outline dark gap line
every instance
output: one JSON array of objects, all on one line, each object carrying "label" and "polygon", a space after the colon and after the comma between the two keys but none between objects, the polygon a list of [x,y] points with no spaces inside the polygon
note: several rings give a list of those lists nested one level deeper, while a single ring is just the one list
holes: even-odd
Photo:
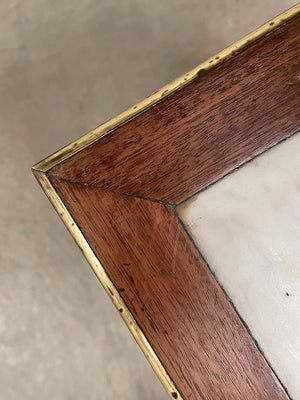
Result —
[{"label": "dark gap line", "polygon": [[262,355],[267,364],[282,387],[289,399],[289,400],[293,400],[292,399],[287,389],[282,382],[278,376],[268,360],[259,344],[252,334],[251,330],[246,322],[239,313],[235,305],[227,293],[224,287],[217,278],[215,273],[211,269],[207,261],[196,244],[193,238],[180,217],[175,208],[174,213],[178,221],[187,235],[197,251],[205,263],[209,271],[212,275],[219,286],[222,290],[231,306],[232,306],[234,310],[250,336],[258,350]]}]

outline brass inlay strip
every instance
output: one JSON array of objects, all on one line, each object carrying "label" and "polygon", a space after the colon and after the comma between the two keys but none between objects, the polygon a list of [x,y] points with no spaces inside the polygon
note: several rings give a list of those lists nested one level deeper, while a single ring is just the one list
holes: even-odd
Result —
[{"label": "brass inlay strip", "polygon": [[295,18],[300,14],[300,3],[278,16],[219,53],[163,87],[152,95],[105,123],[41,161],[32,167],[33,172],[47,196],[76,242],[82,251],[105,290],[119,311],[123,319],[163,385],[172,399],[176,399],[183,400],[172,381],[146,338],[141,330],[107,274],[62,201],[53,187],[46,174],[50,169],[88,146],[114,130],[123,124],[156,104],[171,94],[187,85],[201,75],[206,73],[280,27]]},{"label": "brass inlay strip", "polygon": [[77,225],[63,203],[61,199],[44,172],[33,170],[34,174],[47,196],[59,215],[90,265],[110,298],[116,307],[138,344],[165,388],[172,399],[176,399],[183,400],[181,396],[149,343],[147,339],[139,327],[127,306],[119,294],[115,286],[106,273],[103,267],[91,248]]},{"label": "brass inlay strip", "polygon": [[150,96],[103,124],[43,160],[32,167],[35,170],[46,172],[58,164],[80,151],[109,133],[115,129],[157,103],[161,101],[166,97],[190,83],[199,76],[208,72],[240,52],[254,43],[293,19],[300,14],[300,3],[299,3],[260,27],[254,31],[223,50],[213,57],[202,63],[188,72],[169,83]]}]

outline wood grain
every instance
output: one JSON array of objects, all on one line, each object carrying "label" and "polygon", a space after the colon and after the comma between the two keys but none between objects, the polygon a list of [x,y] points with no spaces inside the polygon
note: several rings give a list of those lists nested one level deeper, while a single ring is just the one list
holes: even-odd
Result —
[{"label": "wood grain", "polygon": [[280,400],[287,399],[286,395],[252,340],[242,323],[174,214],[171,208],[159,203],[102,190],[88,186],[51,178],[52,183],[117,288],[119,292],[184,399],[189,400],[199,399],[208,400]]},{"label": "wood grain", "polygon": [[287,395],[203,260],[174,213],[174,206],[268,148],[300,129],[300,19],[297,18],[208,73],[201,70],[196,80],[102,138],[50,169],[46,174],[110,278],[184,400],[288,400]]},{"label": "wood grain", "polygon": [[[176,204],[223,176],[233,169],[300,129],[300,19],[298,18],[195,81],[158,104],[117,129],[112,133],[53,168],[48,174],[114,191]],[[206,71],[200,71],[200,76]]]}]

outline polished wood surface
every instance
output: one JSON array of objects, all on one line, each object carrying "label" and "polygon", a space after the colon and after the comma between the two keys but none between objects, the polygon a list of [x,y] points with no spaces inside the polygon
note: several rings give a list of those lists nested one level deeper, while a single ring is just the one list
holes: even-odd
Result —
[{"label": "polished wood surface", "polygon": [[213,182],[284,138],[296,132],[300,127],[300,18],[297,19],[276,31],[248,49],[192,83],[122,126],[112,133],[53,168],[51,175],[115,191],[176,204]]},{"label": "polished wood surface", "polygon": [[281,400],[289,398],[262,355],[177,218],[174,206],[281,140],[295,133],[300,126],[300,111],[299,102],[300,26],[298,18],[208,73],[200,70],[198,79],[96,142],[60,163],[47,172],[47,176],[109,276],[166,370],[178,389],[172,397],[190,400],[198,399],[205,400]]},{"label": "polished wood surface", "polygon": [[128,307],[184,399],[227,400],[245,399],[250,400],[272,400],[287,399],[286,395],[221,289],[170,207],[160,203],[105,191],[89,186],[52,178],[51,182],[60,195],[72,216],[91,246]]}]

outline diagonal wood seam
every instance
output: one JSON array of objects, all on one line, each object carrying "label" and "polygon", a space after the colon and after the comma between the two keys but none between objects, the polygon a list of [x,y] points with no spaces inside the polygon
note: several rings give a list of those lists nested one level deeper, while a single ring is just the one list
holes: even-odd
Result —
[{"label": "diagonal wood seam", "polygon": [[[142,351],[167,392],[172,399],[183,400],[184,399],[168,372],[149,342],[146,336],[141,328],[112,280],[91,247],[64,203],[57,191],[53,186],[46,173],[35,168],[32,168],[32,172],[72,236],[90,265],[93,271],[102,285],[107,294],[116,308]],[[60,181],[67,181],[63,179],[51,178]]]},{"label": "diagonal wood seam", "polygon": [[[216,179],[211,180],[208,184],[202,187],[198,190],[196,192],[192,193],[185,198],[178,202],[174,203],[167,201],[125,192],[119,191],[115,189],[107,188],[103,187],[93,184],[83,182],[76,180],[64,178],[61,177],[56,173],[52,171],[56,171],[54,168],[50,169],[46,172],[39,171],[45,174],[49,178],[53,178],[57,180],[76,184],[90,187],[104,191],[126,196],[150,201],[156,203],[162,204],[174,210],[181,205],[200,193],[206,190],[226,177],[239,170],[247,164],[251,162],[255,159],[261,156],[265,153],[299,133],[299,129],[293,131],[288,135],[284,137],[279,139],[274,143],[268,146],[260,152],[247,159],[237,166],[233,168]],[[180,219],[179,215],[176,216]]]},{"label": "diagonal wood seam", "polygon": [[[77,142],[75,142],[60,151],[54,155],[49,157],[40,163],[33,167],[33,171],[39,182],[43,188],[56,209],[58,211],[59,207],[53,203],[55,203],[55,201],[51,198],[51,194],[56,197],[56,202],[59,201],[65,208],[65,206],[61,199],[58,195],[54,188],[49,188],[49,181],[51,166],[60,164],[63,161],[80,151],[87,146],[103,137],[104,133],[107,134],[111,132],[102,132],[101,127],[93,131],[89,134],[85,136],[81,141],[82,146],[77,146]],[[115,124],[114,128],[118,122],[123,121],[128,122],[128,115],[131,115],[131,119],[135,117],[140,113],[149,107],[149,104],[154,105],[157,104],[157,98],[161,96],[166,97],[162,88],[157,94],[152,96],[150,101],[146,104],[142,103],[139,107],[135,106],[130,110],[122,116],[122,121],[120,117],[112,121],[111,125]],[[96,271],[90,260],[91,256],[86,253],[93,253],[93,251],[90,247],[86,241],[85,246],[83,249],[79,239],[75,239],[74,230],[72,234],[73,227],[70,226],[72,218],[69,214],[69,220],[65,220],[65,215],[60,215],[69,230],[91,265],[102,284],[104,285]],[[99,187],[95,186],[96,189],[102,190],[111,191],[110,192],[134,198],[138,198],[152,202],[156,202],[168,207],[171,208],[174,213],[177,217],[182,226],[183,230],[187,231],[176,213],[175,205],[170,203],[149,198],[136,196],[131,194],[125,193],[120,193],[116,191],[108,189],[103,189]],[[169,89],[169,94],[173,93],[178,89],[177,85],[179,81],[176,81],[176,86],[175,83],[171,84]],[[180,85],[186,85],[191,82],[195,78],[192,73],[189,78],[184,78],[185,83],[181,82]],[[261,350],[251,335],[248,329],[248,332],[252,338],[253,342],[260,351],[266,362],[268,363]],[[298,5],[294,7],[294,19],[298,14],[300,9]],[[133,330],[128,324],[129,323],[125,321],[131,331],[141,347],[142,347]],[[54,176],[50,178],[58,180],[63,180],[67,182],[67,180],[57,177],[59,176]],[[170,386],[168,386],[168,392],[172,398],[176,398],[170,390]],[[163,383],[162,376],[156,372],[162,381],[163,385],[167,388],[166,381]],[[70,183],[85,185],[84,183],[77,182],[70,180]],[[243,325],[247,328],[247,326],[241,318],[237,312],[236,313],[241,320]],[[107,287],[104,287],[110,298],[112,298]],[[229,298],[227,297],[228,302],[232,304],[230,305],[235,309]],[[280,24],[277,20],[276,25],[277,29],[280,25]],[[226,293],[219,283],[218,284],[226,295]],[[186,232],[190,238],[193,243],[193,241],[188,232]],[[221,57],[224,62],[226,58],[223,59],[223,52]],[[287,392],[281,382],[281,386],[285,389],[286,394]],[[73,228],[79,230],[78,226]],[[272,30],[269,27],[269,34]],[[68,210],[66,209],[66,214],[68,214]],[[116,286],[111,282],[114,288]],[[272,367],[269,364],[269,366],[272,371]],[[196,250],[200,253],[196,246]],[[214,275],[210,270],[210,272],[214,277]],[[87,186],[95,187],[91,185],[88,185]],[[167,374],[167,378],[170,379],[170,378]],[[272,373],[276,376],[275,372]],[[280,381],[277,376],[278,382]],[[281,23],[284,21],[282,19]],[[117,306],[115,302],[113,303]],[[150,360],[151,365],[153,365]],[[96,261],[99,263],[99,260]],[[51,189],[53,192],[51,193]],[[149,357],[145,356],[149,359]]]},{"label": "diagonal wood seam", "polygon": [[[76,185],[85,186],[102,191],[124,196],[138,199],[153,203],[158,203],[172,210],[182,229],[186,234],[194,247],[206,265],[209,271],[224,294],[228,302],[238,317],[241,323],[245,328],[253,343],[269,367],[271,372],[275,377],[283,389],[289,400],[292,400],[287,389],[280,379],[265,355],[264,352],[257,341],[254,337],[247,323],[240,314],[232,300],[229,296],[224,287],[219,281],[215,274],[210,267],[208,262],[202,254],[191,235],[184,224],[176,210],[177,205],[154,199],[133,195],[134,194],[121,193],[115,190],[109,189],[104,189],[96,185],[89,184],[71,180],[72,179],[67,179],[54,175],[50,175],[51,179]],[[160,360],[150,343],[149,344],[161,364],[165,370],[166,373],[176,389],[176,392],[168,393],[173,399],[175,394],[177,392],[180,399],[184,400],[179,391],[165,367]],[[144,333],[136,319],[131,313],[130,309],[122,295],[118,290],[119,289],[115,287],[124,304],[144,336],[147,339]],[[112,283],[114,285],[113,281],[104,267],[103,267]],[[102,264],[100,261],[99,259],[99,263]]]},{"label": "diagonal wood seam", "polygon": [[[104,178],[100,181],[94,181],[95,188],[96,186],[103,190],[109,189],[102,186],[110,185],[109,181],[113,182],[112,187],[110,188],[113,192],[128,195],[132,194],[134,196],[147,199],[148,197],[151,201],[155,201],[155,199],[159,199],[164,203],[168,204],[173,205],[172,203],[178,203],[182,202],[186,200],[186,196],[180,195],[181,199],[170,198],[170,195],[174,196],[174,193],[168,191],[168,195],[162,197],[158,196],[157,190],[157,185],[161,188],[159,189],[162,194],[168,185],[165,181],[162,182],[155,179],[153,180],[150,179],[149,175],[145,175],[144,170],[145,168],[147,173],[148,172],[144,165],[139,161],[142,161],[138,159],[139,162],[137,170],[139,171],[141,168],[141,177],[138,172],[137,175],[133,175],[133,181],[132,178],[132,167],[129,171],[127,177],[122,175],[122,179],[118,179],[121,178],[117,176],[118,172],[120,174],[120,167],[119,171],[116,169],[115,171],[109,167],[114,166],[116,168],[121,165],[121,169],[123,167],[122,164],[125,160],[121,159],[122,163],[114,163],[114,165],[112,161],[108,168],[103,171]],[[61,176],[72,181],[76,174],[76,180],[73,180],[73,182],[83,180],[83,182],[88,183],[85,178],[85,171],[81,174],[82,171],[78,169],[76,163],[76,156],[75,159],[75,164],[72,168],[72,160],[70,158],[74,157],[77,152],[69,155],[66,159],[52,167],[46,172],[52,176]],[[263,133],[266,133],[267,140],[262,143],[256,149],[255,145],[253,151],[250,155],[251,158],[257,154],[257,150],[259,152],[266,150],[266,146],[269,147],[275,145],[274,141],[276,138],[276,141],[282,137],[276,133],[274,137],[271,135],[269,139],[268,133],[264,131]],[[143,187],[143,184],[147,186],[149,179],[152,183],[155,188],[154,192],[145,191],[139,189],[140,183]],[[290,135],[299,129],[299,124],[293,125],[288,127],[282,134],[286,135]],[[240,164],[239,165],[240,160],[236,161],[230,161],[230,157],[226,160],[227,164],[227,168],[232,162],[234,168],[237,168]],[[105,158],[107,154],[105,146],[105,142],[103,145],[104,147],[103,153],[101,154],[100,161],[104,164]],[[97,161],[96,157],[93,164],[87,169],[87,176],[94,172],[93,165]],[[198,190],[194,186],[192,192],[185,191],[184,195],[193,195]],[[204,176],[209,174],[204,170],[206,169],[201,170],[201,168],[198,172],[200,177],[200,175]],[[220,179],[220,169],[213,172],[216,175],[217,179]],[[66,173],[68,175],[64,177],[65,173],[62,168],[65,161],[67,162],[65,166],[67,171]],[[203,189],[210,183],[206,179],[203,185]],[[159,170],[157,173],[157,169],[154,169],[154,176],[159,176]],[[168,175],[174,166],[170,165],[171,168],[167,169],[168,174],[163,175]],[[129,153],[131,157],[131,155],[137,153],[137,150],[140,151],[140,147],[136,148],[135,153]],[[128,187],[123,185],[123,181],[126,182],[130,182]],[[120,128],[120,126],[116,126],[114,131],[109,132],[113,133]],[[86,153],[81,154],[82,159],[78,161],[82,161],[86,155]],[[243,137],[237,136],[236,140],[240,139],[242,142]],[[214,157],[219,154],[218,152],[216,153],[212,153],[213,158]],[[68,172],[68,162],[71,166],[69,170],[69,175]],[[150,166],[146,164],[146,168],[150,169],[151,165]],[[209,167],[213,167],[215,163],[209,165]],[[135,163],[131,163],[129,166],[130,168]],[[268,113],[273,108],[267,109]],[[100,140],[104,138],[102,137],[98,139],[100,143]],[[154,166],[160,165],[157,162]],[[108,139],[106,143],[111,143]],[[133,184],[137,186],[132,188],[132,187]],[[116,154],[112,151],[113,156]],[[75,169],[77,168],[77,176]],[[104,161],[101,160],[104,156]],[[91,178],[87,177],[88,181]],[[288,113],[285,112],[284,116]],[[61,171],[59,168],[56,167],[61,167]],[[296,98],[296,93],[294,93],[294,94]],[[284,111],[290,111],[289,109]],[[121,134],[118,136],[122,137]],[[148,141],[146,144],[149,145]],[[125,133],[122,131],[120,133]],[[100,144],[98,142],[97,146]],[[114,182],[117,182],[116,185]],[[88,152],[87,156],[89,156]],[[93,148],[93,146],[90,147]],[[177,175],[174,176],[177,177]],[[130,133],[130,128],[129,131]],[[245,149],[248,150],[250,149]]]},{"label": "diagonal wood seam", "polygon": [[52,179],[55,179],[59,181],[63,181],[71,183],[89,187],[117,194],[134,198],[145,200],[156,203],[162,204],[173,209],[174,208],[178,206],[178,204],[168,202],[156,199],[143,196],[141,196],[129,193],[122,192],[114,189],[108,188],[104,188],[97,185],[89,184],[91,183],[86,183],[75,180],[63,178],[56,174],[47,173],[47,176]]}]

